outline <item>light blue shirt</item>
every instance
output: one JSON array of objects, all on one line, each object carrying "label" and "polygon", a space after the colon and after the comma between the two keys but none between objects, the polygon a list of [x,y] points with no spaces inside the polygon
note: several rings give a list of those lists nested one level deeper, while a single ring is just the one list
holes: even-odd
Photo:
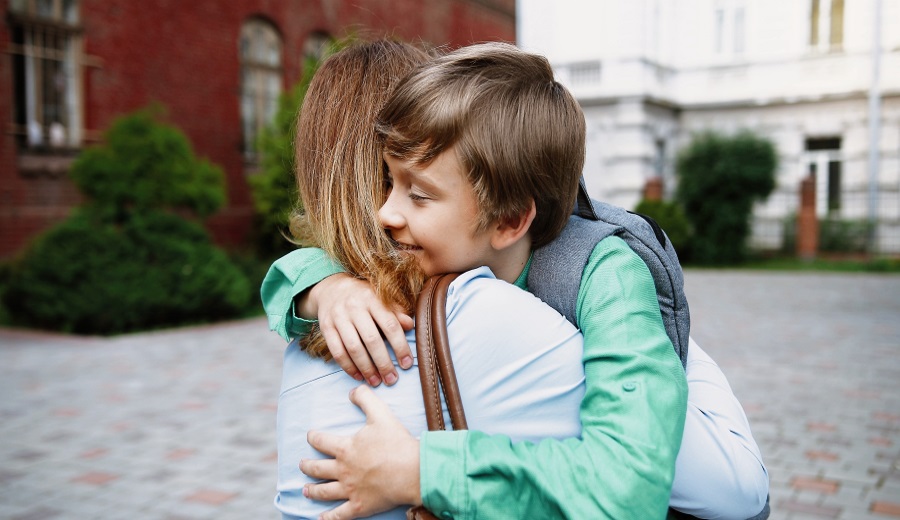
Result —
[{"label": "light blue shirt", "polygon": [[[488,268],[483,267],[463,274],[452,283],[448,291],[447,324],[455,368],[469,428],[489,433],[504,433],[514,441],[539,441],[547,437],[570,438],[580,436],[579,406],[584,394],[584,378],[582,362],[583,342],[581,333],[558,313],[529,293],[495,278]],[[365,423],[365,415],[348,400],[348,392],[360,384],[345,373],[334,363],[310,358],[292,342],[285,351],[282,386],[278,407],[278,494],[274,502],[285,518],[314,518],[340,503],[312,501],[301,496],[304,484],[314,481],[298,470],[301,458],[323,458],[305,442],[310,428],[345,435],[354,435]],[[427,429],[418,372],[415,368],[403,374],[393,387],[379,386],[375,390],[414,437]],[[405,518],[406,508],[398,508],[375,518]],[[409,331],[407,336],[414,353],[414,333]]]},{"label": "light blue shirt", "polygon": [[752,435],[746,415],[720,368],[691,338],[689,344],[686,371],[688,386],[688,406],[681,446],[676,461],[676,469],[670,501],[670,506],[699,518],[711,519],[750,518],[759,513],[765,504],[770,483],[759,448]]}]

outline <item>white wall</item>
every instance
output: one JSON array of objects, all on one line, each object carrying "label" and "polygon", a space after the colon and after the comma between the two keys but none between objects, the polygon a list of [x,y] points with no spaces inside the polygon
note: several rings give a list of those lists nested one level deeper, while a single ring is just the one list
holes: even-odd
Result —
[{"label": "white wall", "polygon": [[[588,131],[585,177],[592,195],[629,208],[638,201],[644,181],[658,173],[658,142],[664,142],[666,163],[663,174],[669,194],[673,187],[673,163],[678,148],[689,142],[692,132],[706,130],[733,132],[746,128],[770,137],[778,147],[781,163],[778,173],[779,192],[756,210],[760,220],[777,221],[795,210],[794,192],[807,167],[806,139],[812,137],[841,137],[842,186],[848,193],[842,217],[865,218],[868,200],[863,196],[868,182],[868,94],[872,77],[873,0],[844,0],[844,37],[840,52],[810,48],[810,0],[559,0],[518,0],[519,45],[523,48],[546,55],[554,66],[558,79],[572,91],[585,109]],[[886,250],[900,253],[900,0],[882,0],[882,47],[880,91],[883,99],[882,108],[879,211],[890,234]],[[718,10],[723,15],[722,48],[716,49]],[[743,40],[735,47],[736,19],[743,19]],[[757,236],[759,245],[767,240]]]}]

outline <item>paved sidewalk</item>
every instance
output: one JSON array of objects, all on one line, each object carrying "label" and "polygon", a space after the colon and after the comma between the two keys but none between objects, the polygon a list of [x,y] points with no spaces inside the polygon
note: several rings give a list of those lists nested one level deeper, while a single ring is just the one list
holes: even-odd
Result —
[{"label": "paved sidewalk", "polygon": [[719,363],[748,414],[754,436],[760,445],[770,475],[773,519],[835,518],[849,520],[900,518],[900,276],[761,273],[693,270],[686,274],[686,288],[692,312],[692,335]]},{"label": "paved sidewalk", "polygon": [[84,339],[0,330],[0,500],[0,518],[7,519],[205,519],[251,519],[276,517],[272,503],[275,479],[275,411],[284,341],[268,331],[264,318],[218,325],[104,339]]},{"label": "paved sidewalk", "polygon": [[[246,321],[113,338],[78,338],[0,329],[0,519],[236,519],[276,518],[272,502],[275,477],[274,417],[283,345],[260,318]],[[693,316],[693,336],[719,362],[745,406],[772,477],[773,519],[887,519],[900,517],[900,276],[854,275],[817,275],[696,270],[687,272],[687,288]]]}]

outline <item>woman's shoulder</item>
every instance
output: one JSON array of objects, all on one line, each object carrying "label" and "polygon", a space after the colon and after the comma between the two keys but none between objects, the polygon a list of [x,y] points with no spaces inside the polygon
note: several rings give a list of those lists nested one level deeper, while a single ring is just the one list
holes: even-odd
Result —
[{"label": "woman's shoulder", "polygon": [[447,310],[448,322],[461,319],[471,325],[478,326],[482,321],[485,325],[502,326],[508,322],[522,328],[526,328],[525,323],[539,323],[543,325],[568,323],[559,313],[531,293],[505,281],[498,279],[488,267],[484,266],[462,273],[448,288]]}]

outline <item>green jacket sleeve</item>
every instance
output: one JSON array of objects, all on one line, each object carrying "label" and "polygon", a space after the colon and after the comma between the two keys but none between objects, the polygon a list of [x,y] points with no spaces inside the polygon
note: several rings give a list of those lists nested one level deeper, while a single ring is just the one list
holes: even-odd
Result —
[{"label": "green jacket sleeve", "polygon": [[340,265],[327,256],[323,250],[316,248],[302,248],[292,252],[275,261],[268,271],[262,283],[260,291],[262,301],[268,320],[270,329],[288,341],[306,334],[314,321],[305,320],[295,315],[293,303],[294,297],[329,276],[344,271]]},{"label": "green jacket sleeve", "polygon": [[586,393],[581,405],[582,439],[546,440],[539,443],[512,443],[503,436],[490,436],[477,432],[425,432],[420,443],[420,480],[424,505],[444,518],[584,518],[637,519],[665,518],[686,411],[687,387],[684,371],[664,330],[651,274],[642,260],[619,238],[609,238],[596,245],[583,274],[576,310],[585,337],[584,358]]}]

